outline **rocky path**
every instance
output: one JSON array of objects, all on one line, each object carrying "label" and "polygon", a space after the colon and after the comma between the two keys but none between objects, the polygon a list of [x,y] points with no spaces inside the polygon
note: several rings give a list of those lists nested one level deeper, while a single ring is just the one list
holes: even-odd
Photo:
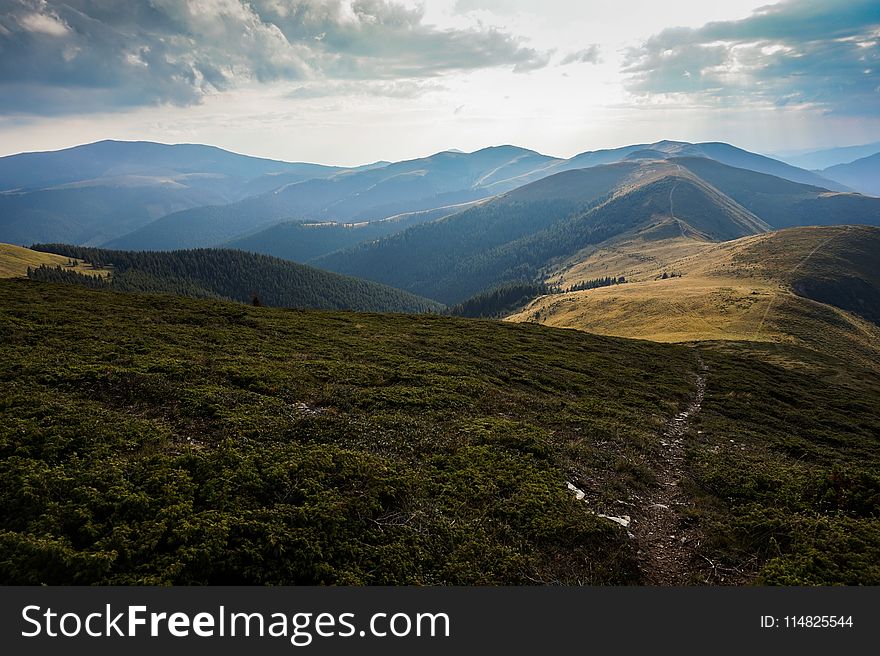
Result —
[{"label": "rocky path", "polygon": [[640,567],[645,577],[645,583],[651,585],[685,585],[692,582],[692,575],[699,565],[694,562],[696,549],[699,544],[699,535],[695,527],[688,525],[682,511],[691,503],[681,489],[680,483],[683,477],[685,450],[684,442],[690,419],[700,411],[705,394],[707,374],[707,368],[699,353],[695,352],[697,364],[696,390],[688,406],[668,422],[661,438],[662,450],[656,468],[657,484],[654,490],[644,501],[634,516],[629,528],[637,544]]}]

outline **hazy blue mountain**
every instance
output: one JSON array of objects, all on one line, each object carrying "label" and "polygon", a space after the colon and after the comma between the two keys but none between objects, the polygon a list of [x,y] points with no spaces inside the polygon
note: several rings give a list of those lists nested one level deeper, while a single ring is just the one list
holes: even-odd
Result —
[{"label": "hazy blue mountain", "polygon": [[328,222],[318,223],[282,222],[250,235],[228,242],[225,247],[266,254],[298,262],[308,262],[313,259],[367,241],[371,241],[400,232],[411,226],[439,219],[466,209],[471,203],[403,214],[371,222],[344,223]]},{"label": "hazy blue mountain", "polygon": [[344,172],[328,178],[292,183],[267,193],[224,206],[196,208],[172,214],[108,244],[115,248],[142,249],[168,249],[218,245],[282,221],[316,222],[353,222],[378,220],[391,216],[477,200],[496,193],[496,189],[509,190],[518,184],[506,181],[509,175],[515,177],[525,170],[541,167],[558,160],[511,145],[483,149],[472,153],[443,152],[424,158],[394,163],[384,167]]},{"label": "hazy blue mountain", "polygon": [[0,158],[0,241],[29,244],[38,241],[68,241],[85,244],[102,243],[132,231],[169,213],[205,205],[230,203],[248,193],[253,180],[271,180],[273,175],[284,175],[287,182],[331,175],[347,169],[310,164],[290,163],[239,155],[215,147],[189,144],[169,145],[147,142],[103,141],[58,151],[26,153]]},{"label": "hazy blue mountain", "polygon": [[728,166],[707,158],[688,157],[669,160],[686,168],[768,223],[774,229],[802,226],[821,225],[862,224],[880,226],[880,200],[849,192],[831,192],[819,187],[792,182],[774,176]]},{"label": "hazy blue mountain", "polygon": [[[773,175],[788,180],[819,186],[827,189],[845,191],[846,187],[815,172],[801,169],[771,158],[744,150],[728,144],[719,142],[693,143],[665,140],[649,144],[635,144],[618,148],[583,152],[569,159],[550,163],[548,167],[524,173],[515,181],[522,185],[562,171],[597,166],[634,159],[666,159],[676,157],[704,157],[713,159],[727,165]],[[498,188],[497,192],[502,192],[507,190]]]},{"label": "hazy blue mountain", "polygon": [[808,151],[776,156],[777,158],[795,166],[811,170],[823,170],[839,164],[846,164],[871,155],[880,152],[880,141],[867,144]]},{"label": "hazy blue mountain", "polygon": [[[417,226],[391,237],[319,258],[313,263],[328,269],[390,284],[453,305],[485,289],[515,281],[532,281],[551,261],[574,254],[581,249],[643,226],[661,216],[677,219],[691,231],[715,239],[729,239],[766,230],[768,225],[710,186],[674,164],[653,161],[649,163],[625,162],[563,172],[530,184],[448,218]],[[670,202],[675,194],[674,215]]]},{"label": "hazy blue mountain", "polygon": [[875,196],[880,196],[880,152],[874,154],[849,163],[833,166],[822,171],[823,175],[836,180],[858,191]]},{"label": "hazy blue mountain", "polygon": [[73,182],[92,181],[102,178],[118,178],[122,176],[140,176],[145,179],[154,178],[159,181],[170,179],[184,182],[189,186],[217,187],[217,180],[225,180],[224,184],[241,184],[267,174],[278,173],[293,173],[308,178],[334,174],[346,169],[313,164],[292,163],[236,154],[213,146],[190,144],[171,145],[149,142],[130,142],[107,140],[56,151],[24,153],[0,158],[0,191],[19,189],[29,190],[46,188]]},{"label": "hazy blue mountain", "polygon": [[0,242],[28,245],[37,242],[60,241],[90,245],[99,244],[151,222],[167,213],[215,202],[217,195],[207,190],[187,187],[174,182],[160,185],[122,186],[67,186],[27,192],[0,192]]}]

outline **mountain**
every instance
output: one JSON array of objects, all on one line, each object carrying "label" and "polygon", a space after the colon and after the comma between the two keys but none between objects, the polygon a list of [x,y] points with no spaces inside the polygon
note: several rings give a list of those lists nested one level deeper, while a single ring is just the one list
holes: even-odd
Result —
[{"label": "mountain", "polygon": [[880,196],[880,152],[849,163],[833,166],[824,170],[823,175],[837,180],[861,192],[875,196]]},{"label": "mountain", "polygon": [[880,227],[842,226],[793,228],[712,244],[685,236],[653,242],[638,235],[612,240],[565,263],[547,275],[547,282],[564,289],[601,276],[625,276],[625,284],[560,294],[543,295],[510,317],[515,321],[536,321],[548,325],[633,338],[675,342],[730,340],[796,345],[844,362],[857,362],[880,373]]},{"label": "mountain", "polygon": [[821,187],[828,190],[847,191],[846,187],[817,173],[798,168],[777,160],[741,149],[725,143],[717,142],[694,143],[664,140],[650,144],[636,144],[618,148],[583,152],[569,159],[550,163],[545,167],[523,174],[516,180],[522,185],[562,171],[604,165],[628,160],[663,159],[686,157],[697,157],[708,158],[733,167],[742,168],[779,177],[783,179]]},{"label": "mountain", "polygon": [[285,310],[170,296],[131,295],[28,280],[0,280],[0,504],[0,584],[277,585],[708,584],[880,585],[880,537],[877,533],[880,375],[785,343],[672,345],[600,336],[539,326],[438,317]]},{"label": "mountain", "polygon": [[441,152],[429,157],[395,163],[379,168],[347,172],[324,179],[315,179],[287,185],[268,193],[248,198],[230,205],[197,208],[171,214],[123,237],[110,242],[108,246],[138,250],[184,248],[222,244],[283,221],[312,222],[357,222],[377,220],[400,214],[432,209],[477,200],[492,194],[487,187],[510,189],[516,184],[506,182],[506,178],[556,160],[535,152],[511,146],[499,146],[480,150],[473,153]]},{"label": "mountain", "polygon": [[585,249],[621,235],[639,234],[645,239],[658,240],[681,235],[704,241],[724,241],[787,226],[855,222],[880,225],[880,200],[855,194],[834,192],[719,163],[707,157],[683,157],[655,160],[638,157],[627,161],[564,172],[537,181],[456,215],[409,229],[403,233],[314,260],[316,265],[338,272],[383,282],[454,305],[484,290],[512,282],[535,282],[542,272]]},{"label": "mountain", "polygon": [[773,176],[727,166],[706,158],[675,158],[673,162],[687,169],[761,218],[774,228],[781,228],[811,225],[827,225],[857,223],[880,226],[880,203],[877,199],[846,192],[830,192],[826,189],[792,182]]},{"label": "mountain", "polygon": [[869,144],[816,150],[780,155],[778,158],[792,165],[810,170],[823,170],[839,164],[845,164],[871,155],[880,152],[880,142],[874,142]]},{"label": "mountain", "polygon": [[249,181],[264,175],[283,173],[298,174],[304,179],[337,173],[346,169],[313,164],[291,163],[237,154],[212,146],[193,144],[165,144],[150,142],[131,142],[107,140],[56,151],[23,153],[0,158],[0,191],[44,189],[70,183],[128,176],[157,177],[184,181],[193,186],[217,189]]},{"label": "mountain", "polygon": [[323,222],[319,223],[282,222],[250,235],[225,243],[223,247],[265,254],[298,262],[308,262],[318,257],[368,241],[373,241],[402,231],[409,227],[448,216],[469,207],[473,203],[464,203],[435,209],[401,214],[376,221],[352,223]]},{"label": "mountain", "polygon": [[281,184],[332,175],[346,169],[309,164],[297,164],[238,155],[215,147],[189,144],[169,145],[147,142],[102,141],[59,151],[27,153],[0,158],[0,240],[22,244],[44,241],[61,241],[84,244],[99,244],[128,233],[169,213],[211,204],[228,203],[250,193],[254,185]]},{"label": "mountain", "polygon": [[[627,161],[644,161],[682,157],[702,157],[833,190],[845,190],[844,186],[813,173],[724,144],[665,141],[583,153],[565,161],[511,145],[486,148],[470,153],[444,151],[428,157],[392,163],[379,162],[351,169],[248,157],[203,145],[105,141],[54,152],[28,153],[0,158],[0,239],[11,243],[60,242],[139,250],[161,250],[216,246],[253,235],[280,222],[356,224],[478,201],[563,171]],[[289,244],[272,252],[297,251],[303,256],[316,257],[325,252]],[[389,227],[405,228],[406,221],[377,226],[376,236],[364,233],[366,241],[389,233]],[[340,247],[348,246],[354,233],[335,231]],[[329,243],[336,239],[322,235],[317,240]]]},{"label": "mountain", "polygon": [[109,279],[99,279],[60,267],[44,267],[31,271],[30,277],[36,280],[67,282],[119,291],[149,293],[169,293],[200,298],[216,298],[276,307],[356,310],[382,312],[432,312],[443,308],[437,303],[382,285],[326,272],[314,268],[267,256],[239,251],[210,249],[164,252],[125,252],[57,244],[34,245],[36,250],[85,261],[97,267],[112,270]]}]

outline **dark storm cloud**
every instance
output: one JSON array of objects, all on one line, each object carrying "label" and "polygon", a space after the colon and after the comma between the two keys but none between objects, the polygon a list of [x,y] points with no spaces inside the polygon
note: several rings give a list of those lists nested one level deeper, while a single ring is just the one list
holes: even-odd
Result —
[{"label": "dark storm cloud", "polygon": [[424,24],[422,9],[409,9],[391,0],[75,0],[0,0],[0,112],[47,114],[84,112],[165,103],[187,105],[198,103],[205,94],[246,84],[290,80],[388,80],[396,78],[425,79],[451,71],[506,66],[522,72],[547,65],[548,55],[522,45],[520,39],[493,29],[443,30]]},{"label": "dark storm cloud", "polygon": [[639,47],[628,52],[624,66],[627,88],[637,94],[689,94],[697,100],[732,103],[759,102],[780,105],[807,105],[841,114],[876,115],[880,110],[880,3],[876,0],[851,0],[847,2],[832,0],[791,0],[763,8],[742,20],[709,23],[699,29],[671,28],[654,35]]}]

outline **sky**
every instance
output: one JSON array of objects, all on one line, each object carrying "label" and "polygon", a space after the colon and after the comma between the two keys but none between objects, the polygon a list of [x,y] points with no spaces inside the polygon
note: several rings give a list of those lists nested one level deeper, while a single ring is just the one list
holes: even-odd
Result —
[{"label": "sky", "polygon": [[243,153],[287,160],[346,165],[417,157],[448,149],[471,151],[490,145],[513,144],[564,158],[588,150],[666,139],[727,142],[765,154],[880,141],[880,3],[876,0],[724,0],[421,0],[0,0],[0,154],[56,149],[103,139],[206,143]]}]

